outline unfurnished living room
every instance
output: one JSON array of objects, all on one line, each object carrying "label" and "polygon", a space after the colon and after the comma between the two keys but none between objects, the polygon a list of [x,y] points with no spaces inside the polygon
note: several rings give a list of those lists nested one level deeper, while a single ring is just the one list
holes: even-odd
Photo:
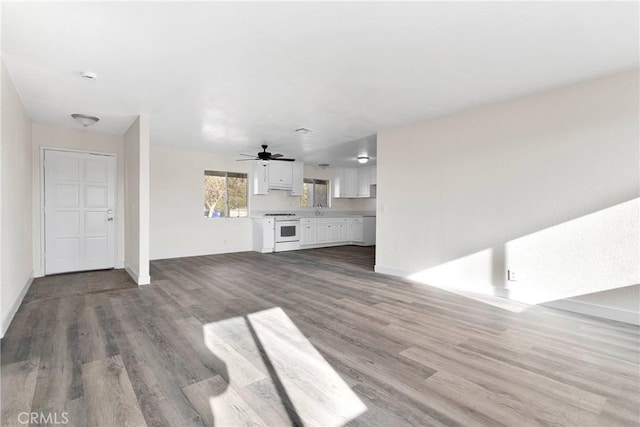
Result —
[{"label": "unfurnished living room", "polygon": [[57,2],[1,1],[0,128],[0,336],[1,426],[380,426],[640,426],[640,3],[630,2]]}]

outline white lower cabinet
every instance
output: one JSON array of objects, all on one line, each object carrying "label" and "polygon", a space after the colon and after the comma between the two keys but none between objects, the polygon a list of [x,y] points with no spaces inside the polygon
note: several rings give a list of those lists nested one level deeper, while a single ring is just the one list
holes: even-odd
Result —
[{"label": "white lower cabinet", "polygon": [[300,246],[307,245],[312,245],[317,243],[317,227],[314,219],[303,218],[301,221]]},{"label": "white lower cabinet", "polygon": [[336,243],[340,241],[340,223],[321,223],[316,225],[317,229],[317,244],[324,244],[322,243],[331,244]]},{"label": "white lower cabinet", "polygon": [[309,246],[316,247],[355,243],[363,245],[371,245],[375,244],[375,240],[365,238],[363,217],[341,217],[339,218],[305,218],[301,219],[301,230],[300,243],[302,247]]},{"label": "white lower cabinet", "polygon": [[362,242],[364,239],[364,235],[363,218],[352,218],[351,227],[351,240],[357,242]]},{"label": "white lower cabinet", "polygon": [[341,223],[340,226],[340,241],[343,242],[349,242],[351,239],[351,226],[350,221],[346,221],[348,222]]},{"label": "white lower cabinet", "polygon": [[341,225],[343,221],[343,218],[316,218],[317,228],[317,244],[330,244],[339,243],[341,240]]},{"label": "white lower cabinet", "polygon": [[329,243],[337,243],[341,241],[340,239],[341,235],[341,225],[338,223],[333,223],[328,226],[329,228]]},{"label": "white lower cabinet", "polygon": [[[375,245],[375,217],[367,217],[353,216],[355,217],[321,218],[300,218],[300,245],[302,249],[308,248],[354,244],[365,246]],[[271,218],[255,218],[253,222],[253,250],[260,252],[272,252],[274,248],[274,228],[275,220]]]},{"label": "white lower cabinet", "polygon": [[363,230],[364,228],[363,237],[363,245],[366,246],[376,245],[376,217],[368,216],[363,218]]},{"label": "white lower cabinet", "polygon": [[273,252],[275,243],[275,235],[274,226],[275,222],[274,218],[255,218],[253,221],[253,250],[261,253]]},{"label": "white lower cabinet", "polygon": [[316,231],[317,239],[316,243],[318,244],[329,243],[330,227],[328,224],[318,224],[317,226],[316,224],[317,233]]}]

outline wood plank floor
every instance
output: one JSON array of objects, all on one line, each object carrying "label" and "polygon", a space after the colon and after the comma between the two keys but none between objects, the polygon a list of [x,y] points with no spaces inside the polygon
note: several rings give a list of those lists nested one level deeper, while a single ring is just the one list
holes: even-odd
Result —
[{"label": "wood plank floor", "polygon": [[395,278],[373,273],[374,249],[348,246],[272,254],[241,253],[154,261],[151,266],[152,284],[138,289],[123,270],[58,275],[35,280],[1,344],[2,426],[25,425],[25,412],[69,420],[67,425],[87,426],[314,425],[386,426],[463,425],[519,426],[536,425],[612,426],[640,426],[640,328],[535,306],[518,314],[462,296]]}]

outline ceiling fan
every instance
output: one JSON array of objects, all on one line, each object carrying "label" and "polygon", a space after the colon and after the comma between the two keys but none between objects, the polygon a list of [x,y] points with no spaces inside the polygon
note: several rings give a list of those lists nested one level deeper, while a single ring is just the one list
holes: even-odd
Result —
[{"label": "ceiling fan", "polygon": [[281,154],[273,154],[266,151],[269,145],[263,144],[261,146],[263,150],[262,152],[258,152],[257,155],[239,154],[243,156],[251,157],[252,158],[241,159],[237,159],[237,161],[255,160],[259,160],[265,164],[272,160],[275,161],[296,161],[292,158],[286,158]]}]

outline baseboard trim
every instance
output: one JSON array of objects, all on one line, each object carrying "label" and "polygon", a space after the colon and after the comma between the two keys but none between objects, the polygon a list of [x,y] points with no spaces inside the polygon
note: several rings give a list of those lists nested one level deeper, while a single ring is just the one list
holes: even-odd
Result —
[{"label": "baseboard trim", "polygon": [[377,273],[389,275],[398,277],[407,278],[413,273],[407,271],[390,267],[381,266],[379,265],[375,265],[373,270]]},{"label": "baseboard trim", "polygon": [[17,299],[14,302],[9,312],[2,321],[0,333],[0,338],[3,338],[9,327],[22,302],[32,283],[34,278],[34,272],[31,272],[26,280],[25,280]]},{"label": "baseboard trim", "polygon": [[203,256],[225,254],[232,253],[247,252],[251,252],[254,250],[250,247],[248,248],[236,249],[220,252],[203,251],[187,252],[164,253],[159,255],[154,255],[151,257],[151,261],[158,260],[179,258]]},{"label": "baseboard trim", "polygon": [[124,268],[130,276],[139,286],[146,285],[150,284],[150,276],[148,275],[144,276],[140,276],[136,270],[129,266],[125,264]]},{"label": "baseboard trim", "polygon": [[40,270],[34,270],[33,274],[33,278],[37,278],[44,277],[45,275],[44,270],[38,269]]},{"label": "baseboard trim", "polygon": [[[636,325],[640,325],[640,313],[632,311],[625,310],[569,299],[565,299],[539,304],[544,306],[606,319]],[[394,268],[376,265],[373,270],[378,273],[405,278],[407,278],[413,273]],[[500,287],[493,286],[493,295],[509,299],[509,289]]]},{"label": "baseboard trim", "polygon": [[554,308],[577,313],[636,325],[640,325],[640,313],[632,311],[619,309],[570,299],[554,301],[541,304],[546,307]]},{"label": "baseboard trim", "polygon": [[125,264],[124,267],[125,271],[129,274],[132,279],[137,283],[138,279],[138,273],[131,267]]}]

